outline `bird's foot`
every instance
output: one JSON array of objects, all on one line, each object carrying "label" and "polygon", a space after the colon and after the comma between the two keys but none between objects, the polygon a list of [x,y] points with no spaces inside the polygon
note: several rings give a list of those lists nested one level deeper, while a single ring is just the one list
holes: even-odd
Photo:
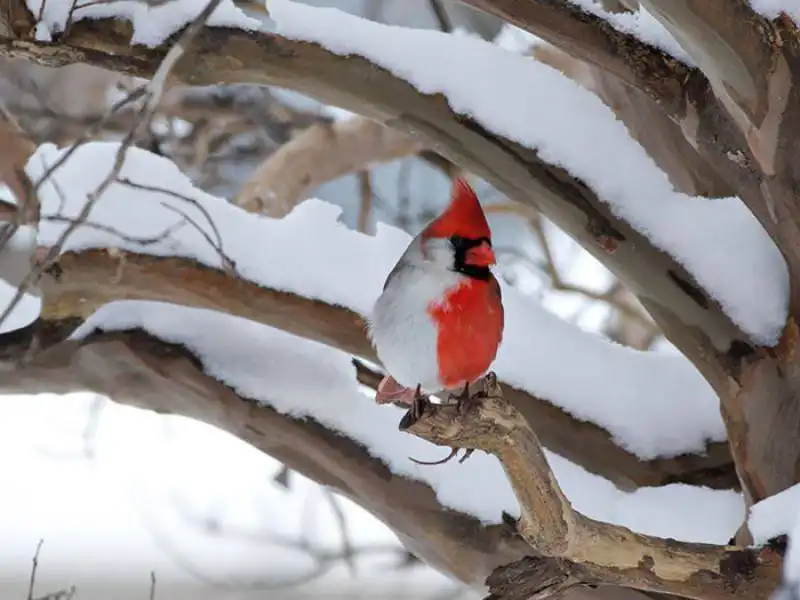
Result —
[{"label": "bird's foot", "polygon": [[[415,395],[414,402],[410,410],[401,422],[401,428],[417,421],[422,417],[429,402],[428,398],[421,395],[419,386]],[[457,404],[457,409],[463,416],[469,409],[469,402],[474,401],[469,392],[468,384],[462,393],[457,396],[450,395],[450,400],[455,399]],[[408,458],[413,462],[420,465],[428,466],[441,465],[447,463],[455,457],[462,448],[454,447],[446,457],[437,461],[421,461],[412,457]],[[466,449],[464,455],[457,461],[461,464],[474,453],[474,449]]]},{"label": "bird's foot", "polygon": [[429,402],[429,398],[421,393],[419,387],[418,387],[411,404],[410,410],[412,419],[416,422],[422,416]]},{"label": "bird's foot", "polygon": [[[421,461],[409,456],[409,460],[419,465],[428,466],[441,465],[446,463],[453,459],[462,448],[456,448],[452,448],[450,454],[444,458],[437,461],[429,461],[431,462]],[[474,449],[466,449],[464,455],[457,461],[461,464],[474,453]]]}]

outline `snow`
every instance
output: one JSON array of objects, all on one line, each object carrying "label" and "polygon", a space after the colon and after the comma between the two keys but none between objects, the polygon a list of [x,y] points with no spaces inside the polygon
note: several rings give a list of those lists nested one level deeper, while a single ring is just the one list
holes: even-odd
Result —
[{"label": "snow", "polygon": [[789,533],[795,528],[795,524],[800,525],[800,483],[780,493],[760,501],[751,507],[748,523],[749,529],[753,536],[755,544],[762,545],[772,538]]},{"label": "snow", "polygon": [[795,600],[800,596],[800,506],[795,504],[795,512],[797,516],[794,527],[790,531],[789,547],[783,563],[783,577],[786,588],[794,589],[794,595],[789,597]]},{"label": "snow", "polygon": [[800,24],[800,4],[795,0],[749,0],[751,7],[763,16],[769,19],[775,19],[779,17],[781,13],[785,13],[793,19],[796,24]]},{"label": "snow", "polygon": [[522,29],[505,22],[499,32],[495,37],[493,41],[494,44],[506,50],[522,54],[528,54],[533,48],[543,42],[540,38]]},{"label": "snow", "polygon": [[[494,369],[502,380],[546,399],[581,419],[593,422],[608,430],[617,443],[644,459],[704,451],[706,440],[725,441],[726,433],[714,391],[684,357],[641,352],[612,343],[565,323],[513,288],[503,285],[507,327]],[[121,176],[136,183],[158,181],[166,190],[184,195],[205,208],[221,237],[223,251],[234,260],[243,277],[256,283],[351,309],[367,318],[385,278],[410,241],[409,234],[379,222],[375,236],[361,235],[338,222],[340,208],[311,198],[282,219],[255,216],[195,188],[171,161],[134,147],[128,153]],[[152,237],[177,223],[182,217],[166,205],[185,212],[214,239],[215,235],[201,211],[187,201],[114,183],[94,207],[89,222],[117,228],[129,237]],[[41,187],[42,214],[46,217],[58,212],[73,217],[81,211],[87,195],[107,176],[118,146],[115,142],[96,142],[80,147],[54,175],[56,186],[50,180]],[[143,246],[98,229],[84,226],[77,229],[66,243],[65,250],[114,247],[157,255],[190,257],[214,268],[221,265],[219,254],[194,227],[186,225],[161,242]],[[34,181],[63,153],[50,143],[39,148],[26,166]],[[52,246],[64,231],[65,223],[45,220],[39,227],[39,244]]]},{"label": "snow", "polygon": [[374,23],[331,8],[316,8],[287,0],[269,0],[268,7],[279,34],[292,39],[318,43],[340,56],[360,55],[408,81],[425,94],[444,94],[454,112],[472,117],[489,130],[538,151],[543,160],[563,167],[589,185],[617,216],[625,220],[680,262],[721,305],[729,317],[758,343],[771,346],[777,343],[788,313],[788,272],[784,259],[758,221],[738,198],[699,199],[676,192],[666,176],[600,99],[550,67],[484,41],[427,30],[415,30]]},{"label": "snow", "polygon": [[[199,0],[173,0],[152,5],[138,0],[109,1],[77,3],[80,7],[74,10],[72,17],[73,22],[89,19],[120,18],[129,21],[133,27],[131,43],[152,47],[156,47],[197,17],[208,4]],[[36,33],[38,41],[48,41],[51,33],[63,32],[75,0],[26,0],[28,8],[33,15],[40,15],[44,25],[37,24]],[[206,25],[214,27],[229,27],[252,31],[260,29],[262,24],[256,19],[249,17],[230,0],[223,0],[209,17]]]},{"label": "snow", "polygon": [[638,11],[615,13],[608,12],[595,0],[568,0],[573,4],[579,7],[585,12],[600,18],[604,20],[617,30],[631,35],[662,50],[690,66],[694,66],[694,63],[672,35],[651,13],[641,6]]},{"label": "snow", "polygon": [[[0,597],[11,599],[26,598],[31,559],[39,539],[43,539],[34,598],[74,585],[81,600],[139,600],[149,598],[150,572],[155,571],[158,582],[155,597],[173,600],[257,600],[271,595],[263,586],[248,590],[250,582],[276,583],[301,579],[316,566],[304,550],[289,547],[274,538],[309,542],[310,546],[331,553],[341,548],[341,534],[324,491],[297,473],[292,474],[288,491],[272,480],[280,464],[237,438],[213,427],[181,417],[161,415],[112,403],[104,404],[89,456],[84,454],[86,418],[95,396],[83,393],[64,395],[4,396],[0,408],[0,452],[15,459],[0,461],[0,476],[4,481],[0,555]],[[453,591],[454,583],[430,568],[394,569],[401,547],[387,526],[345,499],[339,501],[355,548],[379,547],[386,550],[358,558],[354,578],[342,563],[312,583],[275,590],[272,595],[287,600],[321,597],[352,600],[426,598]],[[216,530],[205,527],[211,521],[219,525]]]}]

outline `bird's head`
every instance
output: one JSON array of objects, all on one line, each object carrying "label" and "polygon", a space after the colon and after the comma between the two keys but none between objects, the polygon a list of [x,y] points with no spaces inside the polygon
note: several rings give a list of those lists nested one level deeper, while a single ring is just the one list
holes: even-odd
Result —
[{"label": "bird's head", "polygon": [[489,267],[497,262],[492,247],[490,228],[482,208],[474,191],[464,179],[457,178],[454,182],[450,204],[444,212],[421,232],[422,251],[425,259],[443,267],[479,279],[488,279],[490,275]]}]

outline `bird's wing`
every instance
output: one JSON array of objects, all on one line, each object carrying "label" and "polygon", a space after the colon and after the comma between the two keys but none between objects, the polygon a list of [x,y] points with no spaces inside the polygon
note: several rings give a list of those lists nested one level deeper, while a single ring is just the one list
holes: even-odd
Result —
[{"label": "bird's wing", "polygon": [[414,262],[411,257],[416,254],[420,254],[420,244],[421,242],[420,235],[417,235],[400,258],[387,277],[384,283],[383,290],[384,292],[394,277],[405,269],[414,267]]},{"label": "bird's wing", "polygon": [[504,312],[502,302],[502,294],[500,285],[495,276],[490,277],[490,290],[492,294],[496,295],[499,305],[501,309],[500,313],[501,323],[501,329],[504,325]]},{"label": "bird's wing", "polygon": [[383,291],[385,291],[391,281],[397,274],[410,266],[407,260],[403,256],[397,263],[392,270],[388,275],[384,283],[383,287]]}]

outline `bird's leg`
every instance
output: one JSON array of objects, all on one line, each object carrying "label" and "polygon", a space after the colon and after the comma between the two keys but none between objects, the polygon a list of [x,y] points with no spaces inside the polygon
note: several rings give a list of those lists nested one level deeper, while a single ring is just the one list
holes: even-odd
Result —
[{"label": "bird's leg", "polygon": [[454,397],[457,401],[456,404],[458,412],[462,415],[466,415],[475,403],[475,398],[470,392],[470,382],[467,381],[462,392]]},{"label": "bird's leg", "polygon": [[418,420],[424,412],[425,406],[428,402],[427,397],[422,394],[421,384],[418,384],[416,388],[411,406],[411,413],[414,420]]},{"label": "bird's leg", "polygon": [[[413,403],[410,411],[413,419],[416,421],[421,417],[424,411],[427,398],[421,394],[421,386],[418,384]],[[467,382],[462,392],[458,395],[450,394],[450,400],[455,399],[457,402],[457,410],[463,414],[469,409],[471,398],[469,391],[469,382]],[[452,448],[450,454],[441,460],[429,462],[422,461],[409,457],[412,462],[421,465],[429,466],[445,464],[456,456],[460,448]],[[457,462],[462,463],[473,454],[474,449],[466,449],[464,454]]]}]

